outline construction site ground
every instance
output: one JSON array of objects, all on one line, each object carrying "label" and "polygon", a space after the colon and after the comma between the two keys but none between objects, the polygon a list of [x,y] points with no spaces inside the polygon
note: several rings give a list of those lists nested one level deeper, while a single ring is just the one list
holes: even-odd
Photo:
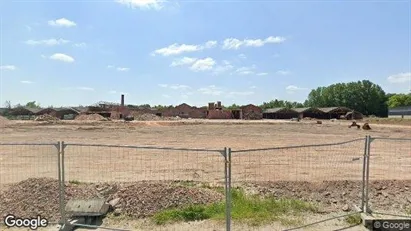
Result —
[{"label": "construction site ground", "polygon": [[[411,124],[407,122],[383,121],[370,120],[371,131],[348,127],[351,121],[336,121],[324,120],[322,124],[317,124],[315,120],[305,120],[298,122],[275,120],[246,121],[181,119],[174,121],[56,121],[52,122],[32,121],[9,121],[1,128],[0,143],[48,143],[63,141],[69,144],[65,150],[66,177],[67,185],[96,183],[96,189],[86,191],[99,193],[99,182],[110,184],[140,182],[148,180],[161,182],[178,180],[200,182],[206,182],[220,187],[224,181],[224,159],[220,152],[226,147],[232,148],[232,185],[245,189],[247,193],[299,199],[320,204],[322,212],[303,216],[303,224],[355,211],[354,205],[360,205],[362,172],[362,159],[364,152],[364,139],[366,135],[385,138],[410,138]],[[374,140],[372,145],[370,169],[370,203],[378,211],[404,214],[411,211],[411,155],[411,146],[409,141],[404,145],[396,141]],[[0,196],[8,190],[16,200],[23,200],[36,192],[21,191],[28,196],[18,196],[18,188],[11,190],[12,186],[29,178],[52,178],[57,180],[57,160],[56,149],[32,145],[27,147],[9,146],[1,146],[2,154],[0,158]],[[148,218],[123,219],[107,218],[104,222],[104,226],[142,230],[225,230],[224,222],[204,221],[157,226],[147,221]],[[365,230],[359,226],[352,227],[342,218],[323,223],[303,230],[333,230],[344,227],[348,230]],[[167,150],[87,146],[76,146],[70,144],[84,144],[123,145],[153,147],[167,147],[191,149],[209,149],[214,151]],[[278,223],[256,227],[251,227],[234,221],[232,230],[279,230],[289,227]],[[344,142],[356,139],[363,139],[340,145],[301,147],[291,149],[240,151],[247,149],[256,149]],[[106,194],[112,198],[125,193],[116,186],[116,190]],[[162,193],[169,194],[171,189],[162,189],[149,194],[158,196]],[[44,188],[38,183],[30,186],[39,190],[56,189],[51,186]],[[173,201],[185,198],[183,194],[178,197],[171,197]],[[77,189],[70,194],[83,195]],[[0,205],[0,213],[8,213]],[[190,195],[205,194],[189,191]],[[122,195],[132,200],[132,195]],[[53,206],[52,211],[59,208]],[[365,122],[356,121],[361,125]]]}]

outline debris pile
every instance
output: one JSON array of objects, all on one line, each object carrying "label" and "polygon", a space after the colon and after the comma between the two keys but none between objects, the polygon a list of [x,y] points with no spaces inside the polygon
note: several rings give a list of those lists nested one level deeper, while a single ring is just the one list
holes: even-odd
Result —
[{"label": "debris pile", "polygon": [[[283,198],[298,199],[320,205],[321,210],[325,212],[338,212],[342,211],[347,212],[355,209],[353,205],[359,205],[361,201],[361,181],[325,181],[321,182],[278,182],[256,183],[248,183],[245,187],[247,191],[253,194],[257,194],[263,196],[273,196],[277,198]],[[370,181],[370,203],[376,208],[389,211],[394,210],[399,213],[407,212],[411,207],[411,180],[388,180],[386,181]]]},{"label": "debris pile", "polygon": [[88,115],[78,115],[75,119],[75,120],[86,121],[107,121],[107,118],[104,117],[98,114],[90,114]]},{"label": "debris pile", "polygon": [[[213,190],[204,188],[187,187],[173,183],[160,182],[156,183],[139,182],[137,183],[109,183],[99,184],[77,183],[67,183],[65,190],[65,203],[70,199],[81,199],[104,198],[114,207],[114,214],[121,215],[128,215],[134,217],[148,217],[164,209],[175,207],[185,206],[193,204],[207,204],[223,200],[223,195]],[[33,217],[40,215],[55,223],[60,218],[59,213],[59,184],[57,180],[50,178],[31,178],[12,185],[3,191],[0,191],[0,216],[5,216],[8,214],[13,214],[20,217]]]},{"label": "debris pile", "polygon": [[362,127],[363,130],[371,130],[371,128],[368,123],[364,123],[364,125]]},{"label": "debris pile", "polygon": [[46,114],[38,116],[33,120],[37,121],[41,121],[54,122],[59,120],[59,119],[53,116],[48,114]]},{"label": "debris pile", "polygon": [[322,124],[322,121],[318,121],[320,120],[316,121],[317,124]]},{"label": "debris pile", "polygon": [[134,115],[134,119],[140,121],[156,121],[163,120],[162,117],[156,116],[158,115],[147,113],[143,113],[145,114],[140,114]]},{"label": "debris pile", "polygon": [[243,115],[243,118],[246,120],[259,120],[263,118],[263,117],[261,113],[257,113],[253,111],[252,112],[246,113]]},{"label": "debris pile", "polygon": [[158,183],[140,182],[125,187],[118,190],[110,199],[110,204],[114,205],[114,209],[115,215],[127,214],[135,218],[143,218],[148,217],[159,211],[169,208],[173,208],[196,204],[208,204],[220,201],[223,199],[223,195],[210,189],[203,188],[187,187],[170,183]]},{"label": "debris pile", "polygon": [[360,129],[360,125],[358,125],[354,120],[351,125],[347,127],[349,128],[353,127],[357,127],[357,129]]},{"label": "debris pile", "polygon": [[11,123],[7,118],[0,116],[0,127],[4,127]]}]

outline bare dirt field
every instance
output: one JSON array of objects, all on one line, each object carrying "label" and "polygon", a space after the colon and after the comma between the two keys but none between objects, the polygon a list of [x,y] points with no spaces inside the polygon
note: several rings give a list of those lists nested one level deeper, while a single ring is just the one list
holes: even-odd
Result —
[{"label": "bare dirt field", "polygon": [[[370,159],[371,203],[376,209],[401,213],[405,213],[411,206],[411,151],[411,140],[388,140],[392,138],[411,138],[411,126],[407,124],[376,124],[377,121],[369,123],[373,130],[367,131],[348,127],[349,121],[323,121],[323,125],[312,121],[291,122],[287,121],[228,121],[183,120],[179,121],[92,122],[82,121],[56,122],[58,123],[32,122],[8,123],[0,132],[0,143],[30,143],[30,145],[0,145],[0,191],[5,191],[10,185],[30,178],[50,177],[57,180],[57,149],[53,144],[63,140],[67,145],[64,150],[65,174],[65,181],[88,183],[104,182],[177,181],[207,182],[217,186],[224,183],[224,147],[231,148],[232,185],[244,187],[251,193],[297,198],[321,203],[329,214],[353,211],[353,205],[359,205],[360,201],[365,136],[380,137],[371,142]],[[170,226],[167,230],[182,229]],[[310,217],[311,222],[321,217]],[[118,147],[125,144],[130,147]],[[283,229],[276,226],[274,230]],[[323,230],[331,230],[328,226]]]}]

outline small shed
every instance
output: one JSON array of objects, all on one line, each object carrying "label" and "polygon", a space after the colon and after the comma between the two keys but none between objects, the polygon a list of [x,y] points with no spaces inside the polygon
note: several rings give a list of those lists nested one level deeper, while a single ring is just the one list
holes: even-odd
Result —
[{"label": "small shed", "polygon": [[285,108],[276,108],[266,109],[263,113],[263,118],[268,119],[286,119],[297,118],[299,115],[299,113],[293,109],[287,108],[283,107]]},{"label": "small shed", "polygon": [[402,107],[390,108],[388,112],[388,117],[391,118],[411,118],[411,106],[404,106],[406,107]]},{"label": "small shed", "polygon": [[316,108],[312,107],[307,107],[303,108],[293,108],[293,110],[297,111],[299,114],[299,118],[302,119],[306,117],[314,118],[319,119],[319,118],[323,118],[325,113],[322,111]]},{"label": "small shed", "polygon": [[340,116],[345,116],[348,112],[352,112],[353,110],[346,107],[328,107],[324,108],[317,108],[324,113],[319,119],[339,119],[342,117]]},{"label": "small shed", "polygon": [[258,120],[263,119],[263,110],[259,107],[252,104],[249,104],[241,107],[240,108],[242,112],[242,118],[246,120]]},{"label": "small shed", "polygon": [[74,119],[77,115],[81,114],[79,113],[81,112],[73,108],[57,108],[53,109],[57,112],[55,112],[55,117],[59,118],[60,119]]}]

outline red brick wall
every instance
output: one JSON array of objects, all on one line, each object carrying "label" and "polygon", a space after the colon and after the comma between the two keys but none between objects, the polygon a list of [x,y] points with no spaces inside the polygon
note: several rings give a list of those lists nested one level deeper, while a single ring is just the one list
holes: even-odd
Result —
[{"label": "red brick wall", "polygon": [[207,118],[210,119],[232,119],[232,115],[231,111],[217,110],[209,110],[208,113]]}]

